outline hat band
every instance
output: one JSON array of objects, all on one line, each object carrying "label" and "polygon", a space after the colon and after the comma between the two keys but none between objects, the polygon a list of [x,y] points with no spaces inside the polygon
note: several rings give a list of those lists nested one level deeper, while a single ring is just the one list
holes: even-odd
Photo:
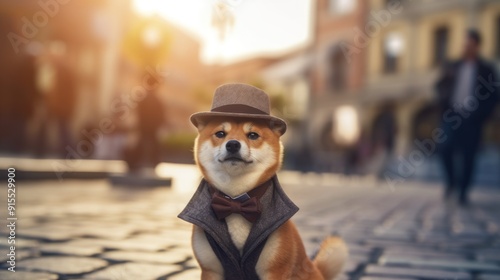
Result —
[{"label": "hat band", "polygon": [[242,104],[228,104],[230,105],[225,105],[215,108],[214,108],[210,111],[214,112],[235,113],[253,114],[264,115],[269,115],[269,113],[267,113],[258,109],[257,108]]}]

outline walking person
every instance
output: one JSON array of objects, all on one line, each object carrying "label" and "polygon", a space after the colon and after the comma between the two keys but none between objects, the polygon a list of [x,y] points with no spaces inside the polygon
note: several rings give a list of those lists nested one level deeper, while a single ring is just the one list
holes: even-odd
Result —
[{"label": "walking person", "polygon": [[461,206],[468,206],[468,196],[473,174],[475,156],[480,143],[483,125],[494,109],[499,96],[498,79],[494,66],[480,57],[479,53],[481,42],[480,34],[475,30],[468,30],[462,58],[444,67],[442,75],[436,83],[436,88],[441,109],[442,122],[441,126],[446,136],[446,140],[439,147],[441,159],[444,167],[446,178],[446,187],[444,193],[444,197],[447,202],[454,202],[457,198]]}]

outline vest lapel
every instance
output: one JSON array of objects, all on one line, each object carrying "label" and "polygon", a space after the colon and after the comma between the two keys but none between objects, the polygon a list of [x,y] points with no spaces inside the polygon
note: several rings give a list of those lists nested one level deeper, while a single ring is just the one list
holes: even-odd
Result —
[{"label": "vest lapel", "polygon": [[216,217],[211,208],[211,197],[208,184],[205,180],[202,180],[197,190],[183,211],[178,216],[179,218],[205,229],[203,230],[210,235],[227,255],[235,265],[239,266],[239,261],[237,257],[239,257],[239,251],[233,243],[228,231],[226,221],[219,221]]},{"label": "vest lapel", "polygon": [[243,249],[242,261],[243,263],[262,242],[266,241],[270,234],[277,229],[294,215],[299,209],[289,198],[282,189],[276,175],[272,179],[272,186],[269,188],[261,199],[262,211],[262,215],[253,225]]}]

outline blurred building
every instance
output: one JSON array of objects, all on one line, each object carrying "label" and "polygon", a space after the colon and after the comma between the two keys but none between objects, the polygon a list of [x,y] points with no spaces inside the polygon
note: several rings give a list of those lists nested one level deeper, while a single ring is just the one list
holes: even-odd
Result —
[{"label": "blurred building", "polygon": [[[72,100],[56,99],[59,107],[71,112],[71,129],[76,139],[84,137],[81,130],[99,128],[99,122],[108,117],[133,126],[135,102],[130,103],[130,96],[141,99],[141,88],[151,84],[165,109],[164,128],[169,133],[191,134],[179,140],[185,145],[191,145],[193,130],[189,122],[190,113],[209,108],[214,87],[227,82],[246,82],[266,89],[271,95],[274,114],[288,119],[289,129],[284,139],[287,150],[285,161],[288,167],[308,170],[346,172],[376,172],[399,157],[408,155],[414,148],[414,140],[428,138],[433,128],[438,126],[440,117],[435,103],[433,86],[442,63],[460,56],[466,28],[477,27],[483,35],[483,56],[500,64],[500,2],[493,0],[452,0],[442,1],[420,0],[313,0],[310,28],[311,38],[307,43],[279,56],[257,57],[226,65],[205,65],[199,60],[200,46],[199,38],[159,17],[145,17],[134,14],[130,0],[50,1],[23,0],[0,2],[0,30],[5,34],[16,34],[0,42],[0,57],[5,66],[0,69],[0,85],[2,89],[0,107],[2,130],[15,132],[10,142],[0,139],[0,151],[22,138],[24,126],[33,139],[39,139],[36,131],[47,119],[43,111],[53,76],[50,66],[51,60],[57,58],[74,78],[74,91],[68,92]],[[500,114],[499,110],[485,129],[485,148],[479,170],[487,170],[500,157],[498,153]],[[438,171],[432,163],[423,167],[422,177]],[[19,87],[14,84],[34,83],[35,77],[37,89]],[[49,127],[45,127],[52,142],[56,142]],[[8,108],[24,108],[16,111]]]},{"label": "blurred building", "polygon": [[[460,58],[468,28],[477,28],[483,36],[482,51],[483,57],[500,65],[500,2],[487,0],[457,1],[393,1],[373,0],[368,2],[370,11],[364,25],[364,29],[373,28],[373,36],[367,34],[370,41],[367,49],[366,72],[366,81],[360,96],[360,106],[361,126],[368,134],[375,135],[380,128],[380,116],[392,118],[397,123],[393,141],[395,152],[393,158],[397,166],[396,156],[406,156],[415,148],[414,141],[431,138],[431,131],[438,126],[441,118],[435,99],[434,84],[439,74],[439,67],[446,61]],[[484,147],[488,152],[481,154],[478,171],[482,174],[478,178],[498,182],[499,178],[491,178],[491,172],[500,162],[500,138],[494,127],[500,127],[500,113],[497,106],[496,114],[485,128]],[[431,160],[416,171],[416,176],[429,177],[439,176],[439,167]]]},{"label": "blurred building", "polygon": [[318,0],[314,4],[311,26],[312,40],[308,46],[285,57],[279,62],[264,70],[262,76],[270,87],[277,88],[286,95],[287,104],[283,116],[289,120],[291,128],[286,140],[287,146],[288,163],[290,167],[308,170],[327,171],[346,171],[345,158],[350,156],[352,146],[360,136],[357,111],[358,102],[365,75],[365,59],[366,47],[354,47],[358,43],[354,30],[363,26],[366,18],[366,1]]},{"label": "blurred building", "polygon": [[[442,62],[460,58],[467,29],[473,27],[478,29],[483,37],[483,55],[486,59],[500,61],[500,3],[496,1],[481,0],[467,1],[403,1],[398,13],[390,13],[388,7],[392,1],[370,1],[371,13],[366,22],[379,22],[379,33],[371,39],[368,51],[366,83],[362,98],[375,101],[370,103],[375,105],[372,115],[376,115],[377,106],[386,101],[394,101],[397,105],[394,114],[400,128],[396,136],[397,152],[403,153],[412,147],[412,139],[429,137],[431,129],[437,126],[438,116],[433,102],[435,94],[433,87]],[[373,128],[374,117],[366,118],[365,125]],[[488,135],[486,142],[498,140]]]},{"label": "blurred building", "polygon": [[[317,0],[314,4],[311,26],[312,39],[308,45],[283,55],[277,59],[258,58],[237,64],[225,66],[228,74],[222,78],[226,81],[248,81],[249,77],[261,77],[268,92],[284,95],[283,111],[276,112],[288,120],[290,129],[284,137],[287,146],[286,161],[288,167],[320,171],[379,173],[385,169],[397,168],[399,156],[407,157],[415,148],[413,141],[430,137],[431,130],[439,126],[440,117],[435,102],[434,84],[438,76],[440,66],[444,61],[460,58],[466,30],[471,27],[479,29],[483,37],[483,56],[500,64],[500,2],[491,0],[457,1],[431,1],[427,0],[411,1],[373,0],[369,1]],[[498,111],[485,129],[485,151],[480,157],[480,170],[490,170],[500,163],[499,147],[500,137],[494,127],[499,127],[500,112]],[[439,176],[439,168],[431,156],[427,164],[418,168],[413,175],[427,178]],[[500,179],[481,174],[481,178],[496,181]],[[257,66],[248,70],[243,64]]]},{"label": "blurred building", "polygon": [[[26,77],[23,83],[37,85],[31,98],[24,100],[20,106],[27,106],[31,103],[34,107],[28,123],[24,123],[20,126],[27,131],[27,135],[36,138],[37,130],[52,130],[44,125],[51,112],[47,112],[47,107],[62,108],[68,113],[69,124],[74,134],[86,120],[102,113],[104,105],[110,98],[116,76],[114,65],[118,59],[120,38],[129,16],[128,1],[107,0],[103,1],[1,1],[0,7],[2,29],[7,35],[8,42],[1,53],[2,59],[12,75],[20,74],[15,72],[22,57],[32,57],[31,66],[37,70],[33,77]],[[55,87],[54,74],[59,66],[60,76],[72,77],[66,92],[60,96],[50,96],[49,92]],[[17,96],[8,94],[9,86],[2,82],[3,98],[7,100],[15,100]],[[52,134],[48,133],[48,142],[56,141]]]},{"label": "blurred building", "polygon": [[[1,79],[2,128],[6,125],[6,130],[18,129],[11,138],[0,143],[0,151],[20,153],[39,149],[45,155],[54,154],[55,149],[64,149],[58,134],[58,125],[53,119],[54,111],[65,112],[58,119],[64,119],[71,134],[73,145],[86,137],[82,131],[100,130],[100,122],[111,119],[113,130],[108,133],[121,132],[136,126],[136,108],[146,91],[155,91],[165,110],[163,129],[171,133],[182,132],[193,133],[189,120],[189,115],[200,108],[198,91],[207,84],[207,68],[199,60],[200,44],[197,37],[159,17],[146,17],[135,14],[130,0],[50,1],[23,0],[19,1],[1,1],[0,6],[0,29],[9,39],[2,41],[0,57],[3,63]],[[12,84],[32,85],[21,98],[20,90]],[[18,149],[12,149],[18,138],[30,139]],[[33,75],[26,75],[28,69],[32,69]],[[62,90],[53,90],[59,86]]]},{"label": "blurred building", "polygon": [[225,65],[215,64],[209,66],[211,70],[210,78],[210,82],[215,85],[219,85],[230,81],[251,82],[261,79],[261,72],[266,68],[282,60],[282,57],[257,57],[255,58],[249,59]]}]

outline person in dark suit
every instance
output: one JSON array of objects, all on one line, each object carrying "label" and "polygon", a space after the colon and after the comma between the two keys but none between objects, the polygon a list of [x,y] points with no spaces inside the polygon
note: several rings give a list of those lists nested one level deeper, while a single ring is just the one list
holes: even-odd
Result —
[{"label": "person in dark suit", "polygon": [[[442,74],[436,84],[436,88],[442,112],[442,128],[446,136],[444,142],[440,144],[439,150],[446,176],[446,186],[443,198],[449,202],[453,201],[458,195],[458,201],[463,207],[468,205],[468,194],[474,169],[474,160],[481,138],[483,125],[494,109],[499,96],[499,87],[500,83],[494,66],[480,57],[479,52],[481,41],[480,34],[474,30],[468,30],[462,58],[458,61],[449,64],[444,67]],[[459,161],[455,160],[457,155],[461,156]]]}]

